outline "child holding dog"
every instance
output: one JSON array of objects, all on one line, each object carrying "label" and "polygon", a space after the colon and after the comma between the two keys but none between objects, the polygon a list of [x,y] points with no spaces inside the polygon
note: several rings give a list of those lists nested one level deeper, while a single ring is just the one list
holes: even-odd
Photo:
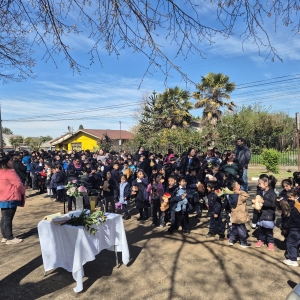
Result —
[{"label": "child holding dog", "polygon": [[229,245],[232,246],[235,242],[238,235],[240,242],[240,247],[245,248],[251,247],[251,244],[247,242],[247,232],[246,228],[245,223],[249,221],[249,216],[246,201],[251,196],[246,192],[241,190],[241,186],[237,181],[234,180],[228,183],[228,189],[235,193],[229,196],[237,204],[231,208],[231,217],[230,215],[232,226],[231,225]]}]

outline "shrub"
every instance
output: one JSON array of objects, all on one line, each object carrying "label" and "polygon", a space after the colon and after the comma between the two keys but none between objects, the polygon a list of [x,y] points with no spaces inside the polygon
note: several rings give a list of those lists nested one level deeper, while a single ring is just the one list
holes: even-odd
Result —
[{"label": "shrub", "polygon": [[273,172],[274,173],[278,173],[279,171],[279,167],[280,154],[277,150],[273,149],[263,149],[261,156],[261,160],[262,164],[266,167],[267,171]]}]

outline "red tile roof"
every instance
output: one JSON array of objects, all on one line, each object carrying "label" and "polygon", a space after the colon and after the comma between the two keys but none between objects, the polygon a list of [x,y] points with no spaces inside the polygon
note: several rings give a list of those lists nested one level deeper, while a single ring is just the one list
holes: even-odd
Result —
[{"label": "red tile roof", "polygon": [[[98,129],[81,129],[76,132],[80,132],[81,131],[91,135],[100,139],[102,139],[103,138],[106,133],[111,140],[116,140],[120,139],[120,130],[114,130],[104,129],[106,130]],[[132,133],[125,130],[121,130],[121,138],[122,140],[126,140],[133,139],[134,135]]]}]

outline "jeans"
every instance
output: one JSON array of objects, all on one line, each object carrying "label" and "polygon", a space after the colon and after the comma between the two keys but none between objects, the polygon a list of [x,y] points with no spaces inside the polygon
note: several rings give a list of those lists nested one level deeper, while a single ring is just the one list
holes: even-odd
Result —
[{"label": "jeans", "polygon": [[199,201],[197,204],[196,202],[195,209],[196,215],[197,217],[201,217],[202,213],[201,203]]},{"label": "jeans", "polygon": [[212,211],[210,211],[210,216],[209,231],[213,233],[216,233],[216,229],[217,229],[217,233],[224,233],[224,225],[222,221],[222,213],[220,212],[218,216],[218,218],[214,218],[214,212]]},{"label": "jeans", "polygon": [[248,192],[248,169],[244,169],[243,172],[243,176],[244,186],[243,184],[242,189],[246,192]]},{"label": "jeans", "polygon": [[10,240],[14,238],[13,236],[12,229],[12,221],[13,219],[17,208],[16,207],[14,208],[1,208],[1,229],[2,237],[7,239]]},{"label": "jeans", "polygon": [[273,229],[262,227],[264,226],[259,226],[259,240],[263,241],[264,242],[270,243],[274,243]]},{"label": "jeans", "polygon": [[230,239],[231,241],[235,241],[237,236],[239,237],[241,244],[241,245],[245,245],[247,242],[247,231],[245,225],[246,224],[232,224],[231,229],[230,235]]}]

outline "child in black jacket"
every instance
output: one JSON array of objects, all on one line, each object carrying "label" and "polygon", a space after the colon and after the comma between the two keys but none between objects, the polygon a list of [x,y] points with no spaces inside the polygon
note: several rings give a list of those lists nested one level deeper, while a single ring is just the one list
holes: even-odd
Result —
[{"label": "child in black jacket", "polygon": [[105,199],[105,207],[106,213],[108,210],[108,208],[109,202],[112,209],[112,212],[115,213],[115,209],[114,196],[116,192],[115,191],[117,190],[117,186],[115,182],[112,178],[111,172],[107,170],[106,175],[106,179],[103,183],[103,196]]},{"label": "child in black jacket", "polygon": [[258,220],[257,224],[259,225],[259,239],[255,246],[257,248],[262,246],[266,242],[268,245],[268,250],[274,251],[274,239],[273,232],[275,216],[275,203],[277,195],[274,191],[276,183],[275,177],[271,175],[266,175],[259,179],[259,186],[262,190],[260,195],[263,197],[263,205],[261,210],[258,215]]},{"label": "child in black jacket", "polygon": [[224,225],[222,221],[222,216],[221,212],[222,210],[222,206],[221,199],[216,195],[215,191],[217,188],[217,183],[211,182],[210,181],[207,185],[207,189],[208,193],[207,197],[208,199],[208,208],[210,216],[210,220],[209,231],[206,237],[214,237],[216,233],[216,228],[220,239],[224,239],[225,235],[224,234]]},{"label": "child in black jacket", "polygon": [[[300,208],[299,195],[294,191],[290,191],[287,193],[289,201],[295,202],[294,206],[291,208],[290,215],[285,221],[282,225],[282,228],[289,231],[286,241],[287,255],[288,259],[284,260],[283,259],[283,263],[290,266],[298,266],[297,257],[298,259],[298,249],[300,245]],[[283,201],[285,200],[280,200]]]}]

